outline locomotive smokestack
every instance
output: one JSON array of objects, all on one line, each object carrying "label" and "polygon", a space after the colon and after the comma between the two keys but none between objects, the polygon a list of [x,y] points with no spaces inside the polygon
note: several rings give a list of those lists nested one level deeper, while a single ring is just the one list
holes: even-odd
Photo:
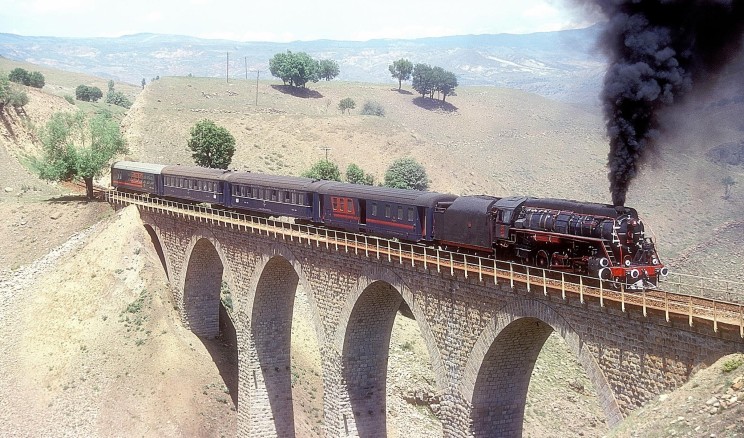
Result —
[{"label": "locomotive smokestack", "polygon": [[637,171],[638,167],[657,145],[661,130],[659,112],[682,100],[689,91],[711,80],[726,62],[733,58],[740,49],[744,22],[744,0],[577,0],[586,5],[595,6],[609,19],[599,44],[610,59],[601,96],[610,144],[608,159],[610,189],[613,205],[623,206],[628,188]]}]

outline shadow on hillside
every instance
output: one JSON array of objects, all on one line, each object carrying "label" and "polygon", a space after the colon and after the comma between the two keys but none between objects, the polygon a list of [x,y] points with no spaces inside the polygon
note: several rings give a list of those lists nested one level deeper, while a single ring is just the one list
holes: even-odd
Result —
[{"label": "shadow on hillside", "polygon": [[62,204],[79,203],[96,202],[101,200],[99,199],[94,199],[90,201],[87,199],[85,194],[81,194],[77,195],[73,194],[67,194],[69,195],[64,195],[50,198],[46,201],[51,204]]},{"label": "shadow on hillside", "polygon": [[400,94],[408,95],[412,95],[414,94],[410,91],[401,89],[392,88],[391,91],[395,91],[399,93]]},{"label": "shadow on hillside", "polygon": [[418,106],[422,108],[427,110],[434,111],[438,110],[453,113],[451,112],[455,112],[459,109],[450,103],[434,99],[426,98],[420,96],[413,99],[413,103]]},{"label": "shadow on hillside", "polygon": [[304,88],[295,87],[287,85],[271,85],[272,88],[282,93],[291,95],[295,97],[306,98],[312,98],[314,99],[323,98],[323,95],[317,91]]},{"label": "shadow on hillside", "polygon": [[212,338],[200,337],[200,339],[211,356],[228,391],[232,400],[233,405],[237,410],[239,377],[238,370],[238,360],[237,337],[235,328],[223,305],[220,303],[220,314],[219,318],[220,330],[219,336]]},{"label": "shadow on hillside", "polygon": [[16,140],[16,135],[14,131],[11,123],[6,114],[5,107],[0,108],[0,118],[10,138],[14,141]]}]

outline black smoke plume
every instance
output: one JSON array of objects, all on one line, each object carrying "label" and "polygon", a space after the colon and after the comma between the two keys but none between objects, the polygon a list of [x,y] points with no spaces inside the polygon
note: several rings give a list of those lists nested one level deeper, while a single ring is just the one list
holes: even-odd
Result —
[{"label": "black smoke plume", "polygon": [[744,0],[587,0],[599,9],[609,20],[599,43],[609,58],[610,64],[605,76],[602,100],[610,146],[608,158],[610,189],[613,205],[624,205],[628,186],[646,157],[656,147],[660,136],[659,111],[681,101],[688,92],[714,79],[717,72],[740,51],[744,26]]}]

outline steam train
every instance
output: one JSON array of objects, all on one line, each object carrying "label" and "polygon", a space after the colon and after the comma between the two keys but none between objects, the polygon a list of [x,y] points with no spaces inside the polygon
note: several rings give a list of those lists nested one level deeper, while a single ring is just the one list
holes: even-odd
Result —
[{"label": "steam train", "polygon": [[632,208],[549,198],[468,196],[360,185],[297,177],[281,176],[187,166],[154,164],[119,160],[111,166],[111,184],[113,189],[194,203],[206,203],[254,215],[294,218],[297,222],[443,248],[448,250],[497,258],[556,271],[585,275],[630,289],[652,288],[668,275],[668,269],[660,261],[651,238],[645,236],[643,223]]}]

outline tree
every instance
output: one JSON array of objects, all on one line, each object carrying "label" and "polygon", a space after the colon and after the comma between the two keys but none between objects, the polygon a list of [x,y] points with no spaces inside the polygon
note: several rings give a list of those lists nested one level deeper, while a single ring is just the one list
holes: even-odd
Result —
[{"label": "tree", "polygon": [[459,85],[455,74],[451,72],[445,70],[440,67],[434,67],[433,71],[436,87],[435,85],[436,90],[442,94],[442,100],[444,103],[446,96],[455,94],[455,88]]},{"label": "tree", "polygon": [[145,88],[146,82],[145,78],[142,78],[141,85],[143,90]]},{"label": "tree", "polygon": [[343,114],[345,112],[349,113],[351,109],[354,109],[356,105],[354,100],[348,97],[343,99],[339,102],[338,108],[339,108]]},{"label": "tree", "polygon": [[8,77],[10,81],[27,86],[30,86],[36,88],[42,88],[45,84],[45,80],[43,74],[37,71],[31,72],[19,67],[12,70]]},{"label": "tree", "polygon": [[25,85],[40,89],[44,87],[45,83],[45,79],[42,73],[38,72],[39,71],[34,71],[29,74],[28,79],[28,84]]},{"label": "tree", "polygon": [[76,89],[76,99],[83,101],[95,102],[103,96],[102,91],[98,87],[83,85],[79,85]]},{"label": "tree", "polygon": [[371,174],[367,174],[357,165],[353,163],[347,167],[345,177],[346,177],[346,181],[353,184],[372,185],[374,184],[374,178]]},{"label": "tree", "polygon": [[412,87],[424,97],[434,98],[434,93],[438,92],[442,94],[442,101],[444,102],[447,96],[455,94],[455,88],[459,85],[455,74],[437,66],[433,67],[426,64],[416,64],[412,74]]},{"label": "tree", "polygon": [[118,122],[104,114],[100,114],[88,120],[84,112],[80,111],[75,113],[61,112],[55,113],[39,133],[43,148],[42,160],[32,159],[32,164],[41,178],[54,181],[68,181],[81,177],[85,182],[87,199],[93,199],[93,179],[101,175],[115,155],[127,152],[125,140],[122,136]]},{"label": "tree", "polygon": [[433,93],[434,87],[433,68],[427,64],[422,64],[420,63],[415,65],[412,74],[412,87],[424,97]]},{"label": "tree", "polygon": [[341,181],[340,171],[337,165],[325,159],[324,159],[317,162],[308,170],[302,173],[301,176],[318,180]]},{"label": "tree", "polygon": [[211,120],[205,119],[196,123],[190,130],[191,137],[188,141],[188,146],[193,152],[192,157],[197,165],[204,167],[212,168],[227,169],[231,162],[235,149],[235,139],[231,133],[225,128],[217,125]]},{"label": "tree", "polygon": [[28,85],[29,79],[29,72],[23,68],[17,67],[10,72],[9,76],[9,80],[19,84]]},{"label": "tree", "polygon": [[111,104],[127,108],[131,108],[132,103],[123,93],[115,91],[114,87],[115,85],[113,80],[108,81],[108,90],[105,102]]},{"label": "tree", "polygon": [[384,186],[396,188],[419,190],[423,191],[428,189],[429,185],[429,181],[424,167],[412,158],[401,158],[394,161],[388,168],[385,174],[384,182]]},{"label": "tree", "polygon": [[0,111],[4,110],[5,106],[9,105],[15,108],[20,108],[26,105],[29,100],[28,96],[24,89],[18,85],[10,81],[9,77],[10,76],[0,72]]},{"label": "tree", "polygon": [[306,52],[299,52],[295,53],[288,51],[285,53],[279,53],[274,55],[269,62],[269,68],[272,76],[281,78],[285,86],[288,82],[290,86],[300,87],[304,88],[307,82],[317,82],[320,78],[320,65],[318,61],[313,59]]},{"label": "tree", "polygon": [[406,59],[400,59],[392,63],[394,64],[389,65],[389,70],[393,78],[398,79],[399,81],[399,90],[401,90],[402,85],[402,81],[409,80],[411,76],[413,69],[413,64]]},{"label": "tree", "polygon": [[339,66],[337,62],[333,60],[320,60],[319,63],[319,77],[328,81],[338,76],[340,72]]}]

